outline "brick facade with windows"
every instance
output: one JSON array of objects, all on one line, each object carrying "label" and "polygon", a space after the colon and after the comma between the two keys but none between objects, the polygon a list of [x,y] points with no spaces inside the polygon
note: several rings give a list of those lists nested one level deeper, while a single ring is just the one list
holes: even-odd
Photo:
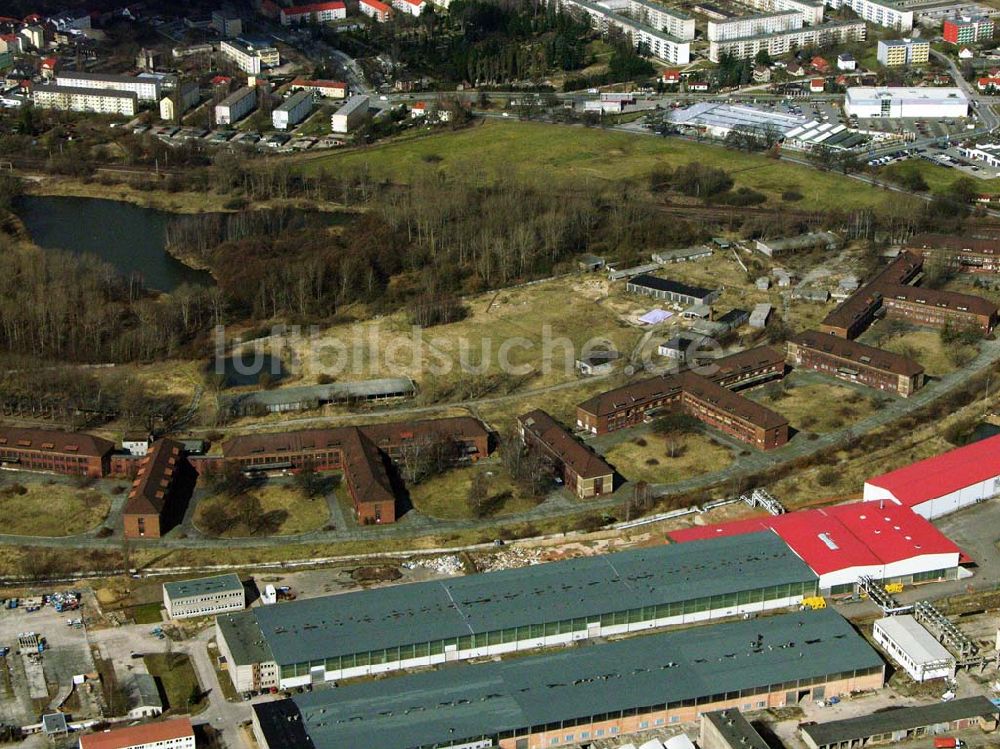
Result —
[{"label": "brick facade with windows", "polygon": [[114,448],[113,443],[87,434],[43,429],[27,429],[8,427],[0,429],[0,464],[17,469],[52,472],[62,474],[86,476],[90,478],[101,478],[111,473],[111,454]]}]

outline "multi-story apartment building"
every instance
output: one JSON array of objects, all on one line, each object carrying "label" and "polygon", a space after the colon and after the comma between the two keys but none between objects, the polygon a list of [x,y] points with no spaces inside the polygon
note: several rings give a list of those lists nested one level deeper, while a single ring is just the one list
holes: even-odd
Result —
[{"label": "multi-story apartment building", "polygon": [[280,9],[280,20],[283,25],[288,25],[306,23],[323,23],[346,18],[346,4],[340,0],[332,0],[332,1],[307,4]]},{"label": "multi-story apartment building", "polygon": [[256,108],[257,104],[257,95],[256,88],[247,86],[232,93],[215,107],[215,125],[230,125],[240,120]]},{"label": "multi-story apartment building", "polygon": [[220,51],[241,70],[250,75],[258,75],[265,69],[277,67],[280,65],[280,55],[276,47],[267,42],[258,42],[241,39],[223,40],[220,44]]},{"label": "multi-story apartment building", "polygon": [[846,22],[833,22],[754,36],[723,40],[710,41],[709,52],[709,59],[717,63],[725,53],[738,59],[752,59],[762,50],[766,50],[773,58],[786,54],[794,49],[830,45],[866,39],[866,24],[862,21],[848,21]]},{"label": "multi-story apartment building", "polygon": [[994,20],[987,16],[959,16],[944,21],[942,35],[945,41],[958,45],[970,44],[993,38],[994,32]]},{"label": "multi-story apartment building", "polygon": [[981,297],[947,291],[909,286],[887,286],[882,289],[883,294],[882,301],[887,317],[904,320],[918,325],[939,328],[950,326],[960,329],[980,330],[986,336],[996,325],[998,318],[998,309],[996,305]]},{"label": "multi-story apartment building", "polygon": [[335,133],[346,134],[368,120],[369,116],[369,98],[364,95],[356,94],[348,99],[340,108],[331,115],[331,130]]},{"label": "multi-story apartment building", "polygon": [[690,63],[690,40],[681,39],[638,20],[625,15],[628,8],[628,0],[611,0],[611,2],[600,3],[589,0],[556,0],[560,8],[586,15],[597,30],[606,33],[612,28],[630,35],[633,43],[637,46],[646,46],[654,57],[675,65],[684,65]]},{"label": "multi-story apartment building", "polygon": [[35,86],[32,92],[32,98],[34,106],[45,109],[56,109],[64,111],[75,111],[131,117],[136,114],[138,101],[135,93],[131,92],[75,87],[51,84],[40,84]]},{"label": "multi-story apartment building", "polygon": [[914,22],[914,11],[901,6],[891,0],[826,0],[829,7],[836,9],[843,7],[848,7],[864,20],[871,23],[903,32],[912,30]]},{"label": "multi-story apartment building", "polygon": [[897,67],[906,65],[923,64],[929,62],[930,44],[927,40],[915,38],[906,38],[891,40],[879,40],[877,48],[877,61],[885,67]]},{"label": "multi-story apartment building", "polygon": [[156,77],[135,76],[89,73],[72,71],[57,73],[55,80],[56,85],[65,87],[93,89],[104,91],[110,91],[134,93],[139,101],[158,102],[161,97],[161,79]]},{"label": "multi-story apartment building", "polygon": [[810,25],[817,25],[823,22],[825,5],[822,0],[745,0],[744,4],[756,10],[767,12],[796,11],[802,15],[804,23]]},{"label": "multi-story apartment building", "polygon": [[285,130],[296,125],[309,115],[313,107],[313,96],[311,92],[302,90],[294,93],[272,111],[272,125],[279,130]]},{"label": "multi-story apartment building", "polygon": [[384,3],[379,0],[359,0],[359,11],[381,23],[388,21],[391,15],[391,8],[388,4]]},{"label": "multi-story apartment building", "polygon": [[924,369],[919,363],[907,357],[817,331],[806,331],[787,340],[788,365],[826,373],[847,381],[860,383],[883,391],[894,392],[904,397],[910,396],[924,384]]},{"label": "multi-story apartment building", "polygon": [[719,41],[761,35],[802,28],[803,24],[802,14],[797,11],[789,10],[787,11],[777,11],[756,15],[739,16],[721,21],[707,21],[706,38],[711,41]]},{"label": "multi-story apartment building", "polygon": [[685,13],[648,0],[628,0],[626,8],[628,16],[648,26],[661,31],[679,40],[692,40],[695,36],[695,21],[693,17]]},{"label": "multi-story apartment building", "polygon": [[238,14],[228,9],[215,9],[212,14],[212,28],[224,38],[239,37],[242,33],[242,20]]},{"label": "multi-story apartment building", "polygon": [[400,12],[414,17],[418,17],[422,14],[426,7],[426,0],[392,0],[391,4],[393,8]]}]

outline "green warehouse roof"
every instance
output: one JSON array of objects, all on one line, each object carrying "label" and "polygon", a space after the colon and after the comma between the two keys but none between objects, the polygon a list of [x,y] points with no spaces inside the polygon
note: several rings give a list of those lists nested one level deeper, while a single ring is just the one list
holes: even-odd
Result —
[{"label": "green warehouse roof", "polygon": [[773,533],[763,532],[568,560],[491,573],[321,597],[255,609],[253,615],[278,664],[287,665],[399,646],[436,641],[532,624],[555,622],[786,584],[817,581],[816,574]]},{"label": "green warehouse roof", "polygon": [[453,743],[536,726],[636,708],[645,708],[780,684],[884,667],[880,658],[838,613],[824,609],[631,638],[608,644],[582,646],[557,653],[494,663],[454,666],[435,671],[307,693],[288,700],[253,706],[270,749],[335,746],[339,749],[369,749],[375,736],[380,749],[401,749]]},{"label": "green warehouse roof", "polygon": [[196,596],[208,595],[226,592],[233,592],[242,590],[243,586],[238,575],[234,574],[225,574],[217,576],[181,581],[164,583],[163,587],[171,600]]}]

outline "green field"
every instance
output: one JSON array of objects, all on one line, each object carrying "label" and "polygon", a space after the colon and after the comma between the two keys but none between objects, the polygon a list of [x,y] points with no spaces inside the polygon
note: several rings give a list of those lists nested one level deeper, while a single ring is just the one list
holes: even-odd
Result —
[{"label": "green field", "polygon": [[0,489],[0,517],[5,518],[5,532],[19,535],[52,537],[73,535],[92,529],[107,517],[110,507],[110,500],[99,491],[88,489],[79,489],[67,484],[50,481],[37,483],[11,483]]},{"label": "green field", "polygon": [[884,192],[838,174],[817,171],[807,166],[777,161],[762,155],[741,153],[717,146],[676,139],[582,127],[528,122],[490,120],[464,130],[401,139],[374,146],[303,158],[299,163],[303,173],[369,169],[375,177],[408,183],[418,176],[440,173],[485,181],[512,174],[546,188],[557,182],[567,187],[589,184],[610,185],[630,180],[643,180],[657,167],[683,165],[692,162],[723,168],[733,176],[737,188],[745,186],[767,193],[772,202],[780,202],[781,193],[792,189],[803,194],[803,199],[793,204],[796,209],[826,209],[834,205],[842,209],[883,204],[893,199]]},{"label": "green field", "polygon": [[[208,705],[207,697],[203,692],[189,657],[181,653],[154,653],[145,655],[144,659],[148,672],[161,683],[167,700],[165,707],[167,714],[195,714],[205,709]],[[192,700],[196,687],[199,693],[197,701]]]},{"label": "green field", "polygon": [[[944,166],[926,161],[922,159],[909,159],[909,160],[892,164],[881,169],[878,175],[883,179],[893,182],[893,177],[897,172],[905,170],[915,170],[921,174],[928,186],[930,192],[946,192],[957,179],[964,177],[972,178],[984,194],[995,194],[1000,193],[1000,178],[982,179],[968,175],[963,172]],[[992,172],[1000,170],[988,170],[983,166],[984,171]]]}]

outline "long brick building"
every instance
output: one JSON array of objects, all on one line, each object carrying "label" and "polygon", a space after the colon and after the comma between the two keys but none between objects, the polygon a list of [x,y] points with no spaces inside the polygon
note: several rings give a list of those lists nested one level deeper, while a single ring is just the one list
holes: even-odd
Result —
[{"label": "long brick building", "polygon": [[88,434],[55,430],[0,427],[0,464],[15,468],[100,478],[109,474],[111,469],[111,456],[114,446],[112,442]]},{"label": "long brick building", "polygon": [[910,252],[922,255],[925,260],[935,259],[943,262],[945,266],[959,273],[982,274],[1000,273],[1000,238],[969,237],[965,236],[929,233],[913,236],[906,244],[906,249]]},{"label": "long brick building", "polygon": [[897,285],[885,285],[883,289],[882,302],[887,318],[898,319],[926,327],[943,328],[951,324],[957,328],[979,330],[984,335],[989,334],[998,322],[998,306],[981,297],[949,291]]},{"label": "long brick building", "polygon": [[580,498],[588,498],[613,492],[614,470],[604,459],[578,440],[549,414],[542,409],[536,409],[518,417],[518,426],[521,439],[528,447],[539,450],[549,463],[554,473],[563,480],[564,484]]},{"label": "long brick building", "polygon": [[845,339],[815,331],[806,331],[795,336],[787,341],[787,363],[792,367],[809,369],[829,374],[844,380],[860,383],[883,391],[894,392],[905,397],[911,395],[924,384],[924,369],[920,364],[910,358]]},{"label": "long brick building", "polygon": [[168,439],[161,439],[154,443],[139,464],[135,478],[123,510],[124,534],[126,538],[159,538],[182,518],[185,505],[185,491],[191,488],[193,480],[193,471],[187,463],[181,443]]},{"label": "long brick building", "polygon": [[468,417],[450,418],[241,436],[235,437],[223,443],[224,461],[237,463],[243,470],[254,471],[309,468],[317,470],[342,470],[360,523],[390,523],[396,520],[396,496],[387,461],[399,466],[430,458],[459,462],[475,461],[490,454],[490,434],[478,420]]},{"label": "long brick building", "polygon": [[602,434],[643,423],[653,411],[680,409],[706,423],[761,449],[772,449],[788,441],[788,422],[778,414],[731,391],[783,376],[785,369],[785,354],[770,347],[759,347],[714,361],[683,373],[658,376],[620,387],[593,397],[577,406],[577,426],[594,434]]},{"label": "long brick building", "polygon": [[923,260],[921,256],[908,252],[903,252],[872,279],[844,301],[825,318],[819,327],[821,332],[834,335],[841,338],[854,339],[867,329],[881,308],[884,289],[887,285],[896,286],[906,284],[918,276],[922,269]]}]

